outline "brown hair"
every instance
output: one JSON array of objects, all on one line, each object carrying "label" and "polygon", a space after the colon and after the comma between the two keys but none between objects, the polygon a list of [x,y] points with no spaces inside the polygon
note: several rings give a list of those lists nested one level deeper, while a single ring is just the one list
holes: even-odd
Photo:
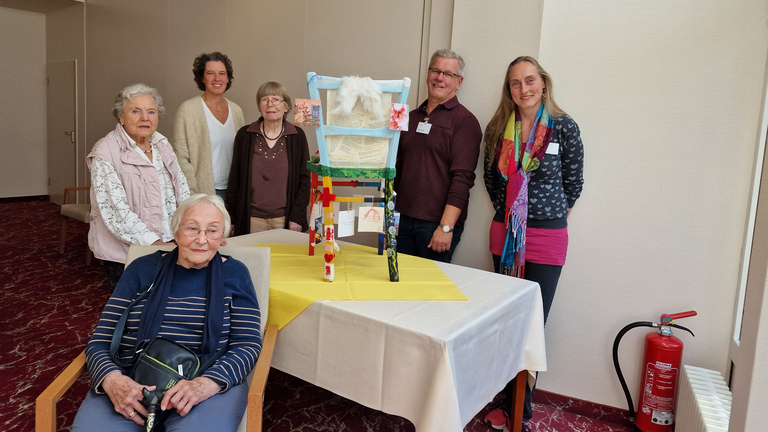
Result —
[{"label": "brown hair", "polygon": [[509,76],[513,67],[518,64],[525,61],[534,65],[545,84],[542,100],[550,115],[554,118],[560,117],[567,114],[557,105],[554,99],[553,92],[553,83],[550,76],[533,57],[527,56],[520,56],[510,63],[505,74],[500,103],[494,115],[486,127],[483,140],[490,157],[490,164],[492,164],[496,151],[496,147],[510,117],[516,106],[512,98],[509,83]]},{"label": "brown hair", "polygon": [[200,90],[205,92],[204,75],[207,62],[222,62],[224,65],[227,73],[228,79],[227,85],[225,91],[229,89],[234,79],[232,63],[226,55],[219,52],[213,52],[211,53],[204,53],[200,55],[194,60],[193,67],[194,80]]}]

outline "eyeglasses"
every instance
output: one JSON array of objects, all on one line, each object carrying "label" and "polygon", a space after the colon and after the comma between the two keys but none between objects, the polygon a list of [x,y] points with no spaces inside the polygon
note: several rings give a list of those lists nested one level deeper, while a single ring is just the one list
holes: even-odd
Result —
[{"label": "eyeglasses", "polygon": [[[188,225],[186,226],[182,226],[181,230],[184,235],[191,238],[197,238],[202,230],[198,227],[193,225]],[[207,238],[211,240],[217,240],[221,238],[223,233],[222,229],[218,228],[209,228],[204,231]]]},{"label": "eyeglasses", "polygon": [[457,79],[461,75],[450,72],[444,71],[434,68],[429,68],[428,71],[430,75],[430,76],[434,76],[436,77],[440,75],[441,74],[443,74],[445,78],[453,79]]},{"label": "eyeglasses", "polygon": [[271,98],[265,97],[259,100],[261,105],[269,106],[270,104],[274,106],[278,106],[285,101],[283,99],[275,98]]}]

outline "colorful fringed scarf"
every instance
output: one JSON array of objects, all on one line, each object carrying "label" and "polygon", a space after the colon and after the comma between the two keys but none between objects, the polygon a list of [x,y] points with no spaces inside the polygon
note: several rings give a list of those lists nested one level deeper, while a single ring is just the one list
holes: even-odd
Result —
[{"label": "colorful fringed scarf", "polygon": [[523,277],[524,273],[525,253],[525,233],[527,225],[528,207],[528,185],[531,172],[538,168],[552,135],[553,121],[543,103],[537,113],[534,125],[531,129],[527,142],[523,143],[520,136],[522,124],[519,113],[515,110],[510,117],[502,136],[498,162],[498,170],[501,177],[506,183],[505,221],[507,229],[507,234],[501,259],[501,273],[517,277]]}]

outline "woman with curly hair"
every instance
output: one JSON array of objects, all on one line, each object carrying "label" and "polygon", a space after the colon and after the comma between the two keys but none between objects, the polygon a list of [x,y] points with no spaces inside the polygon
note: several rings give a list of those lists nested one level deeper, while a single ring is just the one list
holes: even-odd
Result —
[{"label": "woman with curly hair", "polygon": [[241,108],[223,95],[230,88],[234,78],[232,64],[227,56],[219,52],[200,54],[193,63],[194,80],[200,90],[204,92],[200,97],[194,97],[182,103],[175,116],[172,144],[182,170],[188,181],[192,193],[216,194],[225,198],[233,150],[233,144],[237,130],[245,124]]}]

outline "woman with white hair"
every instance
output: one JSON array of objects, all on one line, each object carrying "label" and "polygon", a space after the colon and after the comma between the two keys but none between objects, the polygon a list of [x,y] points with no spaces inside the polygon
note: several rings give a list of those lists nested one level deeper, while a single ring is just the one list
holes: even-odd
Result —
[{"label": "woman with white hair", "polygon": [[91,173],[91,219],[89,235],[89,245],[95,257],[102,260],[113,291],[122,274],[127,251],[131,244],[149,245],[172,244],[171,218],[178,205],[190,195],[186,179],[179,166],[172,148],[166,138],[156,131],[159,119],[165,112],[161,97],[157,90],[144,84],[132,84],[118,93],[112,112],[118,123],[115,129],[95,144],[86,161]]},{"label": "woman with white hair", "polygon": [[[160,251],[138,258],[130,264],[106,305],[85,351],[92,387],[79,409],[72,427],[72,432],[121,431],[146,431],[161,422],[167,431],[209,431],[234,432],[240,423],[247,404],[248,385],[246,378],[254,366],[261,351],[260,310],[249,271],[243,263],[218,252],[229,232],[231,221],[221,198],[214,195],[197,194],[181,203],[173,216],[171,225],[177,247],[169,252]],[[184,346],[198,357],[198,369],[191,378],[179,371],[178,382],[162,390],[132,373],[139,350],[155,338],[163,338]],[[122,328],[117,328],[120,316],[127,316]],[[144,388],[156,397],[144,396]],[[151,408],[159,402],[159,412]]]}]

